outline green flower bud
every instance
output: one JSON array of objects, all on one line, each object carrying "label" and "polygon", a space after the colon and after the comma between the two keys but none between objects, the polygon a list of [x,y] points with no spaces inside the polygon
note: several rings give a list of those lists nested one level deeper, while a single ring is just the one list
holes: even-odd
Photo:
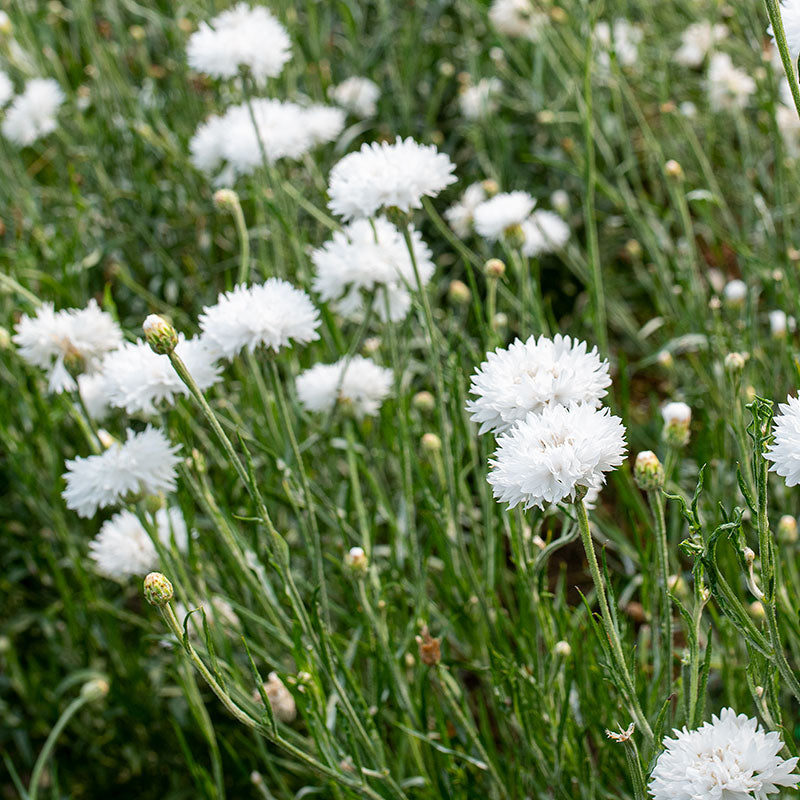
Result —
[{"label": "green flower bud", "polygon": [[168,354],[175,350],[178,342],[178,337],[175,328],[167,321],[159,315],[151,314],[145,320],[142,327],[146,341],[154,352],[158,354]]},{"label": "green flower bud", "polygon": [[664,470],[657,456],[653,451],[641,451],[636,458],[634,466],[634,478],[638,488],[648,491],[657,489],[662,487],[664,483]]},{"label": "green flower bud", "polygon": [[174,598],[174,591],[171,582],[161,572],[151,572],[145,577],[143,585],[145,597],[149,603],[155,606],[161,607],[169,603]]}]

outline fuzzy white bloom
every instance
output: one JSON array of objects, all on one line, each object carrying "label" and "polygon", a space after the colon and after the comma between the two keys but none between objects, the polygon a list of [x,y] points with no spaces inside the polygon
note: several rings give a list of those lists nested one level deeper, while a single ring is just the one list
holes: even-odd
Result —
[{"label": "fuzzy white bloom", "polygon": [[798,758],[783,759],[778,755],[784,746],[777,732],[765,732],[756,719],[737,714],[732,708],[726,708],[695,731],[673,729],[674,737],[666,737],[663,741],[665,749],[658,758],[648,789],[654,800],[750,800],[768,800],[768,796],[779,792],[781,787],[793,787],[800,781],[800,777],[793,774]]},{"label": "fuzzy white bloom", "polygon": [[608,361],[600,359],[596,347],[589,351],[586,343],[557,334],[553,339],[531,336],[526,342],[516,339],[507,349],[499,348],[487,355],[487,360],[477,368],[471,379],[470,393],[478,399],[469,401],[466,407],[473,421],[479,424],[481,434],[490,431],[502,434],[530,413],[541,414],[549,407],[561,405],[585,404],[594,408],[599,406],[611,382]]},{"label": "fuzzy white bloom", "polygon": [[511,37],[525,38],[534,41],[538,40],[544,27],[549,20],[545,13],[535,10],[531,0],[493,0],[489,13],[489,18],[492,24],[499,33]]},{"label": "fuzzy white bloom", "polygon": [[516,191],[508,193],[500,193],[478,205],[474,212],[474,223],[477,233],[490,241],[499,241],[508,229],[521,225],[530,215],[536,204],[535,200],[527,193],[523,191]]},{"label": "fuzzy white bloom", "polygon": [[244,347],[252,352],[261,344],[276,351],[292,342],[303,344],[318,339],[319,312],[305,292],[278,278],[269,278],[265,283],[250,286],[238,285],[231,291],[220,294],[216,305],[205,307],[199,319],[201,329],[210,348],[217,351],[230,360]]},{"label": "fuzzy white bloom", "polygon": [[264,85],[268,79],[279,75],[290,56],[291,43],[287,31],[267,9],[259,6],[252,8],[245,3],[240,3],[213,18],[209,23],[201,22],[197,31],[190,37],[187,47],[187,59],[192,68],[216,78],[228,79],[237,76],[241,68],[246,68],[257,84]]},{"label": "fuzzy white bloom", "polygon": [[5,106],[14,94],[14,87],[12,82],[7,73],[1,70],[0,71],[0,107]]},{"label": "fuzzy white bloom", "polygon": [[687,26],[681,37],[681,45],[675,54],[675,61],[682,65],[695,68],[701,65],[710,51],[720,42],[727,38],[728,28],[722,24],[714,24],[707,20],[703,20]]},{"label": "fuzzy white bloom", "polygon": [[469,120],[473,120],[488,116],[497,110],[496,95],[502,90],[502,82],[497,78],[483,78],[476,84],[465,87],[459,94],[458,101],[462,115]]},{"label": "fuzzy white bloom", "polygon": [[707,84],[710,106],[715,111],[742,109],[747,106],[750,97],[756,90],[755,80],[745,71],[734,66],[730,56],[726,53],[714,53],[711,58],[707,76]]},{"label": "fuzzy white bloom", "polygon": [[742,305],[747,295],[747,285],[741,279],[734,279],[725,284],[723,291],[723,297],[726,303],[733,306],[738,306]]},{"label": "fuzzy white bloom", "polygon": [[[123,510],[113,516],[103,524],[98,534],[89,545],[90,557],[96,564],[99,572],[107,577],[120,580],[134,576],[143,576],[159,567],[158,553],[147,531],[137,516],[128,510]],[[148,525],[155,528],[161,542],[168,547],[172,540],[180,551],[185,551],[188,543],[188,534],[186,524],[179,508],[173,507],[168,510],[162,507],[148,521]]]},{"label": "fuzzy white bloom", "polygon": [[594,32],[595,39],[599,46],[598,59],[598,65],[604,70],[609,70],[611,62],[610,53],[614,53],[618,64],[622,67],[630,67],[636,64],[638,60],[638,49],[643,37],[643,32],[640,26],[633,24],[625,18],[618,18],[611,24],[602,20],[596,24]]},{"label": "fuzzy white bloom", "polygon": [[339,109],[317,105],[304,107],[294,103],[264,98],[252,100],[252,117],[246,103],[228,108],[222,116],[213,115],[199,125],[189,144],[192,163],[200,170],[212,176],[222,170],[215,182],[220,185],[231,184],[237,176],[250,174],[263,164],[262,145],[267,162],[271,164],[283,159],[297,160],[314,147],[337,138],[344,126],[344,113]]},{"label": "fuzzy white bloom", "polygon": [[666,403],[661,410],[662,417],[665,425],[684,425],[688,426],[691,423],[692,413],[691,407],[686,403],[678,401]]},{"label": "fuzzy white bloom", "polygon": [[15,327],[16,333],[11,340],[18,346],[20,356],[29,363],[48,371],[49,390],[56,393],[75,390],[76,383],[65,365],[65,360],[74,359],[81,362],[82,372],[91,373],[96,372],[104,355],[119,346],[122,340],[122,332],[110,314],[101,310],[93,298],[84,309],[67,309],[56,312],[52,303],[46,302],[41,305],[34,316],[23,315]]},{"label": "fuzzy white bloom", "polygon": [[[796,67],[798,59],[800,56],[800,0],[781,0],[780,7],[780,13],[789,52],[792,62]],[[775,42],[774,32],[771,24],[766,30]]]},{"label": "fuzzy white bloom", "polygon": [[69,509],[75,510],[80,517],[90,517],[100,508],[105,508],[120,502],[130,495],[146,494],[153,495],[173,490],[176,484],[176,465],[180,459],[177,455],[179,447],[172,445],[161,430],[149,426],[138,434],[129,429],[125,443],[114,442],[101,454],[66,461],[67,472],[63,475],[67,485],[62,494]]},{"label": "fuzzy white bloom", "polygon": [[773,463],[769,469],[784,478],[787,486],[794,486],[800,483],[800,399],[789,396],[784,404],[779,405],[779,414],[774,417],[774,424],[773,428],[774,440],[769,449],[765,454],[765,458]]},{"label": "fuzzy white bloom", "polygon": [[[416,288],[416,280],[411,259],[403,237],[399,230],[381,215],[372,222],[363,219],[355,220],[333,235],[331,239],[310,254],[315,270],[313,288],[325,302],[334,301],[337,312],[351,318],[358,316],[364,307],[364,292],[370,292],[378,288],[383,289],[375,298],[373,308],[382,320],[388,319],[395,322],[405,319],[412,301],[407,286]],[[411,228],[411,239],[420,279],[424,286],[435,272],[431,253],[418,231]]]},{"label": "fuzzy white bloom", "polygon": [[540,414],[532,413],[498,438],[498,447],[490,463],[488,479],[497,500],[508,504],[509,509],[521,504],[526,509],[535,506],[541,509],[555,503],[575,500],[584,490],[601,487],[605,480],[604,473],[622,464],[626,450],[625,431],[621,421],[606,408],[599,410],[588,404],[568,406],[554,405],[545,408]]},{"label": "fuzzy white bloom", "polygon": [[37,140],[53,132],[57,126],[56,115],[65,97],[58,83],[52,79],[37,78],[28,81],[23,92],[14,99],[7,111],[2,124],[2,133],[12,143],[22,146],[31,145]]},{"label": "fuzzy white bloom", "polygon": [[369,359],[357,355],[348,360],[346,356],[333,364],[318,364],[300,374],[296,380],[297,393],[302,405],[310,411],[321,412],[331,412],[338,401],[354,412],[355,417],[373,416],[377,414],[382,403],[389,393],[393,380],[393,375],[390,369],[379,366]]},{"label": "fuzzy white bloom", "polygon": [[457,179],[453,174],[454,166],[447,155],[439,152],[434,145],[422,145],[410,138],[403,139],[398,137],[393,144],[382,142],[362,145],[359,151],[350,153],[336,163],[330,173],[328,205],[332,212],[346,219],[373,217],[380,209],[394,207],[406,212],[420,207],[423,196],[433,197]]},{"label": "fuzzy white bloom", "polygon": [[524,243],[521,249],[524,256],[532,257],[557,251],[565,246],[570,236],[570,227],[557,213],[547,210],[536,210],[531,215],[522,225]]},{"label": "fuzzy white bloom", "polygon": [[346,79],[329,91],[329,97],[334,102],[357,116],[364,118],[373,117],[377,112],[377,102],[380,97],[380,89],[377,84],[366,78],[353,76]]},{"label": "fuzzy white bloom", "polygon": [[[122,408],[129,414],[141,413],[147,415],[156,413],[158,407],[174,404],[176,395],[188,396],[190,392],[173,368],[168,356],[155,353],[147,342],[140,340],[135,343],[128,342],[105,358],[102,368],[109,403],[115,407]],[[186,340],[183,334],[179,334],[175,350],[201,389],[205,390],[219,381],[221,368],[217,364],[217,354],[202,336]]]},{"label": "fuzzy white bloom", "polygon": [[110,408],[105,378],[102,372],[92,373],[86,373],[79,375],[77,380],[78,388],[82,402],[91,418],[96,421],[101,421],[108,415]]},{"label": "fuzzy white bloom", "polygon": [[457,236],[465,239],[472,230],[475,208],[486,200],[486,193],[482,183],[476,182],[467,187],[459,201],[445,211],[444,216]]},{"label": "fuzzy white bloom", "polygon": [[769,311],[768,319],[769,319],[770,330],[773,337],[778,338],[782,337],[786,334],[788,325],[788,319],[786,313],[779,309]]}]

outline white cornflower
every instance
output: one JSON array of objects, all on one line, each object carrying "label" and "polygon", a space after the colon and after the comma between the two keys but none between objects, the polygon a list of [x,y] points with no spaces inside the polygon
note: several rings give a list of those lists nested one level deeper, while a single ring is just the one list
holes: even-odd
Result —
[{"label": "white cornflower", "polygon": [[535,506],[541,509],[555,503],[575,500],[586,490],[600,487],[605,481],[604,473],[622,464],[626,450],[625,430],[620,419],[611,415],[608,407],[599,410],[588,404],[566,406],[557,405],[546,407],[540,414],[532,413],[498,438],[498,447],[490,463],[488,479],[496,499],[512,508],[522,503],[525,509]]},{"label": "white cornflower", "polygon": [[779,309],[770,311],[768,316],[771,333],[774,338],[781,338],[786,335],[788,324],[788,319],[786,313]]},{"label": "white cornflower", "polygon": [[14,94],[14,87],[12,82],[7,73],[1,70],[0,71],[0,107],[5,106]]},{"label": "white cornflower", "polygon": [[314,147],[337,138],[344,125],[344,115],[340,109],[316,105],[304,107],[294,103],[258,97],[252,101],[252,116],[246,104],[232,106],[221,116],[213,115],[199,125],[189,144],[192,163],[206,174],[213,175],[222,169],[215,182],[219,184],[232,183],[237,176],[250,174],[262,165],[264,159],[271,164],[285,158],[297,160]]},{"label": "white cornflower", "polygon": [[643,30],[622,17],[614,21],[612,25],[604,21],[597,22],[594,32],[595,39],[600,47],[598,55],[598,65],[605,70],[609,70],[611,61],[610,54],[614,53],[618,64],[622,67],[630,67],[636,64],[638,60],[638,49],[643,37]]},{"label": "white cornflower", "polygon": [[[411,259],[402,234],[382,215],[372,221],[361,219],[351,222],[340,231],[336,231],[328,242],[310,254],[315,268],[313,288],[325,302],[334,301],[336,310],[347,317],[357,316],[364,308],[364,294],[379,288],[383,289],[374,300],[373,309],[384,322],[387,318],[393,322],[404,320],[410,308],[411,302],[408,286],[416,289],[416,280]],[[411,227],[411,238],[420,280],[424,287],[430,279],[434,271],[431,253],[418,231]]]},{"label": "white cornflower", "polygon": [[750,97],[756,90],[755,80],[743,70],[734,67],[730,56],[726,53],[714,53],[711,58],[708,70],[707,83],[710,106],[715,111],[744,109],[747,105]]},{"label": "white cornflower", "polygon": [[474,223],[477,233],[490,241],[499,241],[508,230],[520,226],[530,215],[537,202],[529,194],[523,191],[515,191],[508,193],[500,193],[478,205],[474,212]]},{"label": "white cornflower", "polygon": [[531,413],[539,414],[549,407],[559,405],[584,404],[598,408],[611,382],[608,361],[600,359],[596,347],[587,352],[587,343],[557,334],[553,339],[531,336],[526,342],[516,339],[507,349],[499,348],[487,354],[487,360],[477,368],[471,379],[470,393],[478,399],[469,401],[466,407],[473,421],[480,425],[479,432],[503,433]]},{"label": "white cornflower", "polygon": [[502,82],[497,78],[483,78],[476,84],[465,87],[459,94],[458,102],[462,115],[469,120],[473,120],[490,115],[497,110],[496,95],[502,90]]},{"label": "white cornflower", "polygon": [[176,484],[176,465],[180,459],[177,455],[178,447],[171,444],[165,434],[160,430],[149,426],[138,434],[129,429],[125,443],[114,442],[101,454],[66,461],[67,472],[63,475],[67,485],[62,494],[69,509],[75,510],[80,517],[90,517],[100,508],[105,508],[120,502],[130,495],[153,495],[173,490]]},{"label": "white cornflower", "polygon": [[453,174],[454,166],[446,154],[438,152],[435,146],[419,144],[410,137],[405,139],[398,137],[393,144],[382,142],[362,145],[360,150],[348,154],[335,165],[330,173],[328,206],[333,212],[346,220],[374,216],[380,209],[394,207],[406,212],[420,207],[423,196],[433,197],[457,179]]},{"label": "white cornflower", "polygon": [[535,10],[531,0],[493,0],[489,13],[489,18],[492,24],[499,33],[511,37],[525,38],[534,41],[538,40],[542,30],[548,22],[548,17],[545,13]]},{"label": "white cornflower", "polygon": [[536,210],[531,215],[522,225],[522,230],[524,237],[524,243],[521,249],[524,256],[532,257],[557,251],[565,246],[570,236],[570,229],[567,223],[555,212],[544,210]]},{"label": "white cornflower", "polygon": [[352,76],[330,90],[328,95],[332,101],[359,117],[365,118],[374,116],[377,111],[377,102],[380,97],[380,90],[377,84],[367,78]]},{"label": "white cornflower", "polygon": [[663,420],[666,425],[683,425],[687,426],[691,423],[692,413],[691,407],[684,402],[678,401],[672,401],[664,405],[661,411]]},{"label": "white cornflower", "polygon": [[714,24],[706,20],[688,25],[681,37],[681,45],[675,54],[675,61],[682,65],[695,68],[701,66],[707,55],[718,43],[725,39],[728,33],[727,27],[722,24]]},{"label": "white cornflower", "polygon": [[[90,557],[96,564],[99,572],[109,578],[120,579],[145,575],[159,567],[158,553],[147,531],[137,516],[128,510],[123,510],[113,516],[103,524],[98,534],[89,545]],[[176,547],[183,552],[187,548],[188,534],[185,521],[179,509],[173,506],[168,510],[162,507],[148,521],[148,525],[155,528],[161,542],[167,546],[174,540]]]},{"label": "white cornflower", "polygon": [[230,79],[236,76],[242,67],[246,68],[257,84],[264,85],[268,79],[279,75],[290,56],[291,43],[287,31],[267,9],[259,6],[252,8],[244,3],[240,3],[213,18],[209,23],[201,22],[197,31],[190,37],[187,47],[187,59],[192,68],[216,78]]},{"label": "white cornflower", "polygon": [[[108,401],[111,405],[123,409],[129,414],[141,413],[147,415],[156,413],[158,407],[174,404],[176,395],[188,396],[190,392],[173,368],[168,356],[155,353],[147,342],[140,340],[135,343],[128,342],[105,358],[102,367]],[[180,333],[175,351],[182,360],[200,388],[207,389],[219,380],[221,368],[216,363],[217,355],[202,336],[187,340]]]},{"label": "white cornflower", "polygon": [[101,310],[93,298],[84,309],[67,309],[56,312],[52,303],[44,303],[38,308],[35,316],[23,315],[15,327],[16,333],[11,340],[18,346],[20,355],[25,361],[48,371],[49,390],[56,393],[75,390],[76,384],[64,361],[72,361],[73,371],[92,373],[96,372],[104,355],[119,346],[122,340],[121,330],[110,314]]},{"label": "white cornflower", "polygon": [[357,355],[349,359],[345,357],[333,364],[318,364],[300,374],[296,380],[297,393],[301,403],[308,410],[318,412],[331,412],[338,402],[353,412],[356,417],[373,416],[377,414],[383,401],[389,393],[393,380],[393,375],[390,369],[379,366],[369,359]]},{"label": "white cornflower", "polygon": [[789,396],[784,404],[779,405],[779,414],[775,416],[773,429],[774,441],[765,455],[766,460],[773,462],[770,470],[784,478],[787,486],[794,486],[800,483],[800,399]]},{"label": "white cornflower", "polygon": [[673,729],[674,738],[667,737],[662,741],[666,749],[658,757],[648,788],[653,800],[750,800],[768,800],[768,796],[779,792],[781,787],[793,787],[800,781],[800,777],[793,774],[798,758],[783,759],[778,755],[784,746],[777,732],[765,732],[756,719],[737,714],[732,708],[726,708],[695,731]]},{"label": "white cornflower", "polygon": [[15,98],[7,110],[2,125],[2,133],[10,141],[21,146],[27,146],[54,131],[57,126],[56,113],[66,97],[58,84],[54,79],[37,78],[28,81],[23,92]]},{"label": "white cornflower", "polygon": [[[800,55],[800,0],[781,0],[780,7],[780,13],[789,52],[793,64],[796,68],[797,62]],[[775,42],[774,32],[771,24],[766,30]]]},{"label": "white cornflower", "polygon": [[459,201],[445,211],[444,216],[457,236],[464,239],[471,233],[475,208],[486,200],[486,193],[482,183],[476,182],[467,187]]},{"label": "white cornflower", "polygon": [[723,298],[727,304],[736,307],[741,306],[745,301],[747,294],[747,285],[741,279],[734,279],[725,284],[723,291]]},{"label": "white cornflower", "polygon": [[220,294],[216,305],[205,307],[200,317],[200,327],[211,350],[218,350],[226,359],[232,359],[243,347],[252,352],[261,344],[275,351],[293,342],[303,344],[318,339],[319,312],[305,292],[278,278],[269,278],[265,283],[250,286],[238,285],[231,291]]}]

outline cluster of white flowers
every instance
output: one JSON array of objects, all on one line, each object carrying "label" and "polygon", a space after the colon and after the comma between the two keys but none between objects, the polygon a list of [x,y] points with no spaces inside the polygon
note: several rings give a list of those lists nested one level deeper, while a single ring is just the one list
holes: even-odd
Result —
[{"label": "cluster of white flowers", "polygon": [[752,76],[743,70],[734,66],[730,56],[726,53],[713,53],[710,61],[707,76],[707,85],[710,107],[715,111],[735,110],[745,108],[756,89],[756,83]]},{"label": "cluster of white flowers", "polygon": [[[57,113],[66,97],[56,80],[44,78],[36,78],[28,81],[23,92],[15,98],[8,108],[2,123],[2,133],[9,141],[20,146],[29,146],[39,139],[53,132],[57,126]],[[6,93],[10,86],[6,85]]]},{"label": "cluster of white flowers", "polygon": [[700,67],[709,53],[713,50],[715,46],[727,37],[728,29],[724,24],[718,23],[714,24],[705,19],[687,26],[681,37],[681,45],[675,53],[675,62],[685,66],[695,68]]},{"label": "cluster of white flowers", "polygon": [[489,19],[497,31],[506,36],[537,41],[548,22],[548,15],[534,8],[531,0],[494,0],[489,10]]},{"label": "cluster of white flowers", "polygon": [[486,200],[487,196],[483,183],[472,183],[464,192],[458,202],[453,205],[445,211],[445,217],[455,233],[462,238],[466,238],[471,232],[474,222],[475,209]]},{"label": "cluster of white flowers", "polygon": [[457,179],[453,174],[454,166],[447,155],[439,152],[434,145],[422,145],[410,138],[403,139],[399,137],[391,144],[386,142],[365,144],[358,151],[347,154],[332,168],[329,179],[329,209],[346,220],[372,217],[382,209],[395,208],[407,212],[421,207],[422,197],[434,197]]},{"label": "cluster of white flowers", "polygon": [[[73,391],[77,386],[71,372],[96,373],[99,369],[104,355],[119,346],[122,340],[122,332],[110,314],[101,310],[93,298],[84,309],[69,309],[56,312],[52,303],[46,302],[41,305],[34,316],[23,315],[15,327],[16,332],[12,340],[18,346],[20,355],[25,361],[48,371],[49,388],[51,392]],[[73,361],[69,370],[66,362]]]},{"label": "cluster of white flowers", "polygon": [[333,364],[318,364],[300,374],[296,380],[297,394],[303,406],[310,411],[319,412],[331,412],[339,402],[358,418],[376,415],[382,403],[390,391],[393,379],[391,370],[377,365],[370,359],[357,355],[349,359],[345,357]]},{"label": "cluster of white flowers", "polygon": [[[416,279],[409,252],[401,232],[382,215],[373,220],[357,219],[335,232],[330,240],[310,254],[315,270],[313,288],[326,303],[333,301],[338,312],[349,318],[357,317],[364,308],[364,294],[382,288],[373,301],[374,310],[382,319],[396,322],[405,318],[410,308],[411,302],[408,287],[416,288]],[[430,251],[419,233],[412,227],[410,231],[413,251],[420,280],[424,287],[435,272]]]},{"label": "cluster of white flowers", "polygon": [[[791,59],[796,68],[797,62],[800,57],[800,0],[781,0],[780,5],[781,18],[788,48]],[[774,32],[771,25],[768,28],[769,35],[774,39]]]},{"label": "cluster of white flowers", "polygon": [[374,116],[377,111],[377,102],[380,97],[380,88],[372,81],[363,77],[353,76],[343,81],[329,91],[329,98],[335,103],[358,117],[367,118]]},{"label": "cluster of white flowers", "polygon": [[476,84],[463,87],[458,96],[459,107],[463,116],[469,120],[473,120],[488,116],[497,110],[497,104],[496,97],[502,89],[502,84],[499,78],[481,78]]},{"label": "cluster of white flowers", "polygon": [[176,482],[177,446],[172,445],[163,432],[150,426],[138,434],[129,429],[125,443],[114,442],[101,454],[66,461],[67,471],[64,475],[66,487],[62,494],[68,507],[83,517],[91,517],[100,508],[104,508],[120,503],[130,496],[145,495],[154,495],[174,489]]},{"label": "cluster of white flowers", "polygon": [[318,339],[319,312],[305,292],[278,278],[269,278],[265,283],[251,286],[238,285],[231,291],[220,294],[216,304],[204,308],[199,320],[207,345],[227,359],[231,359],[245,347],[251,352],[261,345],[276,351],[292,342],[303,344]]},{"label": "cluster of white flowers", "polygon": [[611,382],[608,361],[600,359],[596,347],[589,351],[586,343],[557,334],[553,339],[531,336],[525,343],[518,339],[506,348],[500,348],[487,355],[487,360],[480,365],[472,376],[470,393],[478,398],[466,404],[472,420],[479,424],[481,434],[491,431],[497,434],[507,431],[531,412],[540,413],[548,407],[556,405],[585,404],[598,408]]},{"label": "cluster of white flowers", "polygon": [[594,32],[595,40],[599,47],[598,57],[598,65],[602,71],[609,71],[611,63],[611,54],[613,53],[618,64],[622,67],[632,67],[637,63],[639,55],[638,50],[643,37],[643,32],[641,27],[624,18],[618,18],[611,24],[605,21],[601,21],[596,24]]},{"label": "cluster of white flowers", "polygon": [[784,747],[778,733],[764,731],[756,719],[737,714],[732,708],[726,708],[696,730],[673,730],[674,738],[666,737],[663,742],[665,749],[658,758],[648,788],[653,800],[695,800],[702,798],[721,800],[754,798],[758,800],[767,800],[768,796],[780,792],[780,787],[795,787],[800,780],[800,776],[792,774],[798,761],[797,757],[782,759],[779,754]]},{"label": "cluster of white flowers", "polygon": [[240,3],[215,17],[209,22],[201,22],[197,31],[190,37],[187,48],[187,58],[191,67],[213,77],[227,79],[237,76],[242,68],[246,68],[253,80],[262,85],[270,78],[278,76],[290,57],[291,44],[287,31],[265,7],[251,7],[244,3]]},{"label": "cluster of white flowers", "polygon": [[[113,516],[103,524],[98,534],[89,545],[90,557],[95,563],[99,572],[107,577],[119,580],[134,576],[143,576],[159,567],[157,549],[139,518],[127,509]],[[188,534],[185,521],[179,508],[160,509],[148,519],[148,526],[155,530],[161,542],[168,546],[173,540],[178,550],[185,551],[188,544]]]},{"label": "cluster of white flowers", "polygon": [[221,115],[213,115],[200,125],[190,141],[191,160],[196,167],[207,174],[214,176],[217,185],[231,185],[238,176],[250,174],[262,165],[264,159],[271,164],[285,158],[296,160],[315,147],[337,139],[344,126],[344,113],[341,109],[319,105],[303,106],[295,103],[273,99],[260,98],[253,100],[250,107],[246,104],[231,106]]}]

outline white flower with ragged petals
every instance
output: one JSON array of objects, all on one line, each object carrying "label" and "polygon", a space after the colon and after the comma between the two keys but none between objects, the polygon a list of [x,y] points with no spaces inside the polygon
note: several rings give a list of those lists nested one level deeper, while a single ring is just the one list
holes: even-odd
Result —
[{"label": "white flower with ragged petals", "polygon": [[445,211],[444,216],[457,236],[464,239],[471,233],[474,219],[475,209],[486,200],[486,193],[482,183],[476,182],[467,187],[459,201]]},{"label": "white flower with ragged petals", "polygon": [[673,730],[674,738],[666,737],[663,741],[665,749],[658,758],[648,787],[650,795],[656,800],[767,800],[769,796],[780,792],[780,787],[794,787],[800,780],[800,776],[793,774],[798,758],[783,759],[779,754],[784,745],[777,732],[765,732],[756,719],[726,708],[696,730]]},{"label": "white flower with ragged petals", "polygon": [[[384,289],[374,298],[373,309],[382,320],[396,322],[405,318],[412,304],[407,286],[416,289],[416,279],[407,246],[400,231],[384,217],[378,217],[374,221],[356,220],[334,233],[331,239],[310,255],[315,268],[313,288],[325,302],[334,302],[337,311],[349,318],[357,317],[364,308],[364,294],[379,289]],[[411,238],[420,280],[424,286],[428,283],[434,271],[431,253],[418,231],[411,227]]]},{"label": "white flower with ragged petals", "polygon": [[329,184],[329,209],[346,220],[372,217],[381,209],[394,207],[407,212],[421,207],[424,196],[434,197],[457,179],[453,174],[454,166],[446,154],[438,152],[435,146],[419,144],[410,137],[405,139],[398,137],[393,144],[382,142],[362,145],[361,149],[345,156],[331,170]]},{"label": "white flower with ragged petals", "polygon": [[7,110],[2,125],[2,133],[12,143],[22,146],[29,146],[39,139],[53,132],[57,126],[57,112],[66,97],[58,84],[54,79],[37,78],[28,81],[23,92],[15,98]]},{"label": "white flower with ragged petals", "polygon": [[458,100],[462,115],[469,120],[475,120],[489,115],[497,111],[496,95],[502,90],[502,82],[497,78],[483,78],[474,85],[467,86],[460,92]]},{"label": "white flower with ragged petals", "polygon": [[536,210],[531,215],[522,225],[524,240],[521,250],[526,257],[533,257],[561,250],[569,240],[570,234],[570,227],[557,213],[547,210]]},{"label": "white flower with ragged petals", "polygon": [[377,414],[382,403],[389,393],[393,382],[393,375],[390,369],[379,366],[369,359],[357,355],[349,359],[345,357],[333,364],[318,364],[300,374],[296,380],[296,388],[301,404],[310,411],[321,412],[331,412],[338,402],[344,404],[356,417],[373,416]]},{"label": "white flower with ragged petals", "polygon": [[715,53],[711,58],[708,70],[707,79],[710,106],[714,111],[742,109],[746,107],[752,94],[756,91],[756,82],[749,74],[733,65],[731,58],[727,53]]},{"label": "white flower with ragged petals", "polygon": [[677,63],[690,67],[699,67],[703,62],[708,54],[716,45],[727,37],[728,29],[724,24],[714,24],[707,20],[703,20],[687,26],[681,37],[681,45],[674,55]]},{"label": "white flower with ragged petals", "polygon": [[265,283],[250,286],[238,285],[233,290],[219,295],[216,305],[205,307],[200,317],[200,326],[209,347],[228,359],[232,359],[241,349],[246,348],[252,353],[260,344],[275,351],[292,343],[303,344],[318,339],[319,312],[305,292],[278,278],[269,278]]},{"label": "white flower with ragged petals", "polygon": [[82,517],[90,517],[99,509],[114,505],[133,495],[155,495],[173,490],[176,484],[176,465],[180,460],[177,454],[179,447],[172,445],[161,430],[148,426],[145,430],[137,434],[128,429],[126,441],[122,444],[115,442],[101,454],[66,461],[67,472],[63,475],[67,485],[62,494],[68,507]]},{"label": "white flower with ragged petals", "polygon": [[537,202],[528,193],[521,191],[514,191],[509,193],[500,193],[478,205],[474,212],[474,225],[478,234],[490,241],[499,241],[509,229],[522,225],[532,212]]},{"label": "white flower with ragged petals", "polygon": [[104,355],[119,346],[122,340],[121,330],[111,315],[101,310],[93,298],[84,309],[67,309],[56,312],[52,303],[43,303],[38,309],[35,316],[23,315],[15,327],[16,333],[11,340],[18,346],[20,355],[25,361],[48,371],[49,390],[56,393],[75,390],[76,384],[65,365],[65,359],[75,359],[82,362],[83,371],[90,374],[96,372]]},{"label": "white flower with ragged petals", "polygon": [[538,414],[550,407],[558,405],[585,404],[594,408],[599,406],[611,382],[608,361],[600,359],[596,347],[589,351],[586,343],[557,334],[553,339],[531,336],[525,343],[517,339],[508,348],[492,351],[472,376],[470,393],[478,398],[467,403],[467,408],[473,421],[480,425],[479,432],[503,433],[532,412]]},{"label": "white flower with ragged petals", "polygon": [[303,115],[307,133],[315,146],[335,141],[343,130],[345,122],[345,112],[340,108],[318,104],[311,105],[302,107]]},{"label": "white flower with ragged petals", "polygon": [[540,37],[542,30],[548,22],[548,15],[535,9],[530,0],[494,0],[489,10],[489,18],[492,24],[498,32],[506,36],[523,38],[536,42]]},{"label": "white flower with ragged petals", "polygon": [[498,438],[498,447],[490,463],[488,479],[496,499],[512,508],[522,504],[525,510],[534,506],[542,509],[554,503],[573,501],[587,490],[601,487],[605,480],[605,473],[622,464],[626,452],[625,430],[620,419],[611,415],[607,407],[599,410],[588,404],[574,405],[568,407],[559,405],[546,407],[540,414],[532,413]]},{"label": "white flower with ragged petals", "polygon": [[[128,342],[105,358],[102,368],[109,403],[115,407],[122,408],[129,414],[141,413],[147,415],[156,413],[158,407],[174,404],[176,395],[188,396],[190,392],[173,368],[168,356],[155,353],[145,341],[140,340],[135,343]],[[219,381],[221,368],[217,364],[217,354],[201,336],[187,340],[180,333],[175,350],[202,391]]]},{"label": "white flower with ragged petals", "polygon": [[332,101],[359,117],[366,118],[374,116],[377,111],[377,102],[380,97],[380,88],[372,81],[366,78],[353,76],[334,87],[329,92],[329,96]]},{"label": "white flower with ragged petals", "polygon": [[[107,577],[120,580],[135,576],[143,576],[159,567],[158,551],[138,516],[126,509],[113,516],[103,524],[99,532],[89,545],[90,557],[96,564],[98,572]],[[179,509],[175,507],[169,509],[161,508],[148,521],[148,525],[156,530],[160,541],[167,547],[173,540],[179,551],[185,551],[188,543],[188,534],[185,521]]]},{"label": "white flower with ragged petals", "polygon": [[213,18],[209,23],[201,22],[197,31],[190,37],[187,47],[187,59],[192,68],[216,78],[230,79],[237,76],[241,68],[245,67],[257,84],[264,85],[268,79],[279,75],[290,56],[291,43],[286,29],[266,8],[259,6],[252,8],[245,3],[240,3]]},{"label": "white flower with ragged petals", "polygon": [[[797,62],[800,55],[800,0],[781,0],[780,7],[780,13],[789,52],[793,64],[796,68]],[[775,42],[773,27],[770,25],[767,30],[769,34]]]},{"label": "white flower with ragged petals", "polygon": [[784,478],[787,486],[794,486],[800,483],[800,398],[789,396],[784,404],[779,405],[779,414],[775,415],[773,428],[774,438],[773,443],[765,454],[765,458],[772,463],[770,470]]},{"label": "white flower with ragged petals", "polygon": [[640,26],[633,24],[625,18],[618,18],[611,25],[605,21],[601,21],[596,24],[594,32],[595,40],[599,46],[598,59],[598,65],[603,72],[610,69],[611,60],[610,53],[614,53],[617,63],[622,67],[632,67],[638,62],[638,49],[643,37],[643,32]]}]

